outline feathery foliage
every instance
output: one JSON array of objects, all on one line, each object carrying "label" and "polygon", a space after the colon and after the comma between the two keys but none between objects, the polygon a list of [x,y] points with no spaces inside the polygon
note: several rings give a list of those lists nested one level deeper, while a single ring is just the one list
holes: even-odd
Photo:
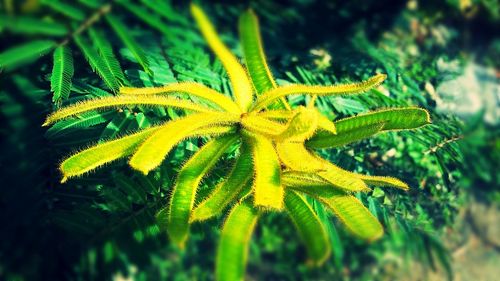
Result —
[{"label": "feathery foliage", "polygon": [[62,99],[67,99],[69,95],[71,88],[71,80],[74,73],[73,58],[71,52],[71,50],[63,46],[56,48],[54,53],[53,64],[53,68],[51,76],[51,91],[53,91],[53,101],[58,101]]}]

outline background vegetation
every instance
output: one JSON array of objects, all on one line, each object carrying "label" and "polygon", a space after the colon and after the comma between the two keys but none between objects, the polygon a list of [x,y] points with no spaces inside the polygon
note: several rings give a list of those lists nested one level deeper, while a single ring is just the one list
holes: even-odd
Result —
[{"label": "background vegetation", "polygon": [[[333,151],[326,157],[348,169],[398,176],[412,187],[409,192],[376,189],[361,199],[382,222],[388,232],[380,241],[369,245],[356,240],[336,226],[329,214],[318,214],[328,224],[334,253],[324,267],[308,268],[305,264],[305,251],[286,216],[274,215],[264,217],[253,238],[250,250],[248,280],[439,280],[474,276],[475,280],[494,280],[500,246],[498,226],[500,146],[498,121],[500,98],[498,75],[500,56],[499,18],[500,4],[490,0],[467,1],[328,1],[297,0],[278,3],[267,1],[202,3],[233,52],[240,54],[236,26],[238,15],[250,5],[260,17],[268,60],[279,83],[329,84],[366,78],[376,72],[387,73],[389,78],[381,87],[367,95],[342,98],[320,98],[321,110],[336,119],[376,108],[416,104],[431,111],[434,124],[412,132],[390,133]],[[222,218],[196,227],[184,253],[170,245],[163,230],[155,224],[154,215],[163,206],[179,167],[199,146],[203,140],[192,140],[182,143],[160,168],[146,177],[133,172],[120,161],[84,178],[61,184],[56,164],[66,155],[77,148],[147,126],[165,116],[173,118],[178,114],[172,110],[121,110],[90,114],[77,121],[62,122],[48,130],[41,127],[44,117],[59,106],[92,97],[112,95],[118,85],[149,86],[181,81],[196,81],[229,94],[228,79],[221,65],[209,52],[189,15],[187,3],[153,0],[5,1],[1,5],[0,26],[2,44],[0,55],[1,107],[0,280],[213,280],[214,251]],[[62,45],[72,54],[74,72],[65,72],[72,85],[69,89],[50,89],[56,48]],[[216,170],[204,184],[207,188],[219,178]],[[93,62],[96,56],[109,58],[106,65]],[[303,98],[292,98],[291,104],[304,104]]]}]

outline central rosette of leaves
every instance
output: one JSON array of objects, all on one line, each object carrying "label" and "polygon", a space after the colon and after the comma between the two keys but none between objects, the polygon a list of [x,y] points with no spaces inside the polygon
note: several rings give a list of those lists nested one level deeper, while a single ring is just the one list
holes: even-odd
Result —
[{"label": "central rosette of leaves", "polygon": [[[387,185],[407,189],[407,185],[396,178],[360,175],[345,170],[316,155],[313,149],[337,147],[372,136],[382,131],[410,129],[430,123],[428,112],[418,108],[401,108],[376,111],[332,122],[313,107],[317,96],[354,94],[367,91],[381,84],[386,75],[378,74],[363,82],[341,85],[321,86],[293,85],[277,86],[264,58],[257,19],[251,10],[240,17],[240,32],[246,65],[246,69],[220,40],[212,25],[199,7],[192,5],[192,12],[209,46],[221,61],[229,76],[232,86],[232,98],[198,83],[191,82],[170,84],[161,87],[145,88],[122,87],[118,96],[90,100],[64,108],[48,116],[44,126],[88,111],[113,107],[134,106],[154,106],[173,107],[185,111],[184,116],[117,139],[98,144],[72,155],[61,163],[63,181],[83,174],[117,159],[128,158],[132,168],[146,174],[160,165],[171,150],[180,142],[188,138],[207,136],[212,137],[184,165],[178,175],[166,208],[159,212],[160,222],[166,224],[171,241],[183,247],[188,236],[190,223],[201,221],[217,216],[234,203],[223,228],[217,259],[217,278],[227,280],[240,280],[244,273],[248,241],[257,220],[263,211],[279,211],[286,209],[306,245],[312,264],[321,264],[330,254],[330,245],[323,225],[304,196],[305,194],[322,203],[335,213],[351,232],[365,240],[374,240],[383,234],[380,222],[350,193],[369,190],[368,185]],[[239,146],[239,152],[229,174],[205,197],[196,202],[196,193],[201,181],[223,155],[234,146]],[[284,97],[294,94],[306,94],[314,96],[307,106],[290,107]],[[227,264],[232,264],[231,270],[224,270]],[[181,94],[181,98],[171,96]]]}]

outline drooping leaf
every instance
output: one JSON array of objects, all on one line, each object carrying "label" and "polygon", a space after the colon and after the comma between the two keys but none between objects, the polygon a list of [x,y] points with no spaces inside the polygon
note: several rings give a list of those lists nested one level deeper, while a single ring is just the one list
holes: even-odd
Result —
[{"label": "drooping leaf", "polygon": [[394,177],[380,176],[358,175],[364,182],[370,185],[379,186],[387,186],[399,188],[404,190],[408,190],[409,188],[407,184],[402,181]]},{"label": "drooping leaf", "polygon": [[123,84],[126,80],[120,64],[114,54],[111,45],[101,32],[101,31],[97,30],[94,28],[89,28],[89,34],[95,47],[109,70],[113,76],[117,79],[120,84]]},{"label": "drooping leaf", "polygon": [[131,167],[145,174],[160,165],[163,160],[172,148],[178,143],[187,137],[193,131],[206,126],[236,123],[239,119],[238,116],[225,114],[205,113],[201,113],[199,114],[195,114],[169,122],[162,126],[162,128],[153,134],[140,145],[132,157],[129,163]]},{"label": "drooping leaf", "polygon": [[264,108],[277,99],[288,95],[299,94],[324,95],[339,95],[360,93],[365,92],[378,86],[386,79],[386,75],[378,74],[365,81],[349,84],[343,84],[328,86],[319,86],[297,85],[289,85],[276,88],[265,93],[258,97],[251,110],[259,110]]},{"label": "drooping leaf", "polygon": [[0,53],[0,69],[12,70],[27,63],[34,61],[42,56],[46,54],[53,49],[56,45],[56,41],[46,40],[36,40],[24,44],[15,46]]},{"label": "drooping leaf", "polygon": [[313,148],[324,148],[341,146],[373,135],[380,131],[414,129],[430,123],[430,117],[428,112],[424,109],[412,107],[406,108],[397,108],[380,110],[343,119],[335,122],[338,134],[334,135],[327,132],[319,132],[307,142],[307,146]]},{"label": "drooping leaf", "polygon": [[250,202],[247,200],[242,203],[235,206],[230,212],[224,224],[221,235],[217,251],[215,276],[216,274],[216,280],[223,281],[229,281],[244,280],[248,251],[249,242],[259,216],[258,211],[252,207]]},{"label": "drooping leaf", "polygon": [[181,248],[183,248],[189,232],[189,217],[195,202],[195,196],[199,183],[209,170],[214,166],[221,156],[225,153],[227,149],[237,141],[238,135],[228,135],[226,136],[214,139],[205,144],[201,149],[194,154],[182,168],[177,177],[176,183],[174,187],[169,206],[170,210],[168,218],[167,230],[171,241]]},{"label": "drooping leaf", "polygon": [[220,60],[224,66],[230,78],[236,103],[240,106],[241,109],[245,111],[249,108],[253,101],[253,91],[251,83],[244,69],[233,54],[229,50],[220,39],[215,29],[201,8],[195,4],[191,4],[191,11],[205,39],[212,50]]},{"label": "drooping leaf", "polygon": [[339,192],[338,194],[330,197],[322,197],[318,199],[326,205],[327,205],[346,227],[350,232],[362,239],[369,241],[373,241],[379,238],[383,235],[383,228],[381,224],[363,204],[356,198],[354,196]]},{"label": "drooping leaf", "polygon": [[253,176],[252,168],[252,155],[250,150],[246,144],[243,143],[240,154],[232,170],[226,179],[215,187],[205,200],[200,203],[194,210],[191,216],[191,221],[202,221],[218,215],[231,203],[247,184]]},{"label": "drooping leaf", "polygon": [[331,248],[326,231],[322,223],[312,208],[307,202],[303,196],[291,190],[285,193],[285,207],[299,234],[303,242],[306,246],[309,258],[309,263],[316,265],[320,265],[324,263],[329,256],[331,251]]},{"label": "drooping leaf", "polygon": [[74,70],[73,61],[73,57],[69,48],[64,46],[61,46],[56,48],[54,52],[53,61],[53,67],[51,75],[51,91],[53,91],[53,96],[52,101],[56,102],[62,100],[67,99],[69,95],[71,88],[71,80],[73,76]]},{"label": "drooping leaf", "polygon": [[131,36],[127,30],[127,28],[122,21],[118,18],[109,14],[104,17],[110,25],[127,48],[130,50],[137,61],[143,68],[146,73],[153,74],[149,68],[149,62],[142,49],[135,39]]},{"label": "drooping leaf", "polygon": [[184,93],[205,99],[215,104],[220,108],[230,112],[236,113],[240,113],[241,111],[238,106],[229,98],[223,95],[218,92],[207,87],[202,84],[190,82],[186,82],[182,83],[174,83],[159,87],[138,88],[124,87],[120,88],[120,94],[141,95],[164,94]]},{"label": "drooping leaf", "polygon": [[103,80],[108,87],[113,91],[117,91],[119,87],[119,84],[117,80],[113,75],[105,63],[101,58],[97,52],[87,41],[83,36],[79,35],[75,35],[74,38],[75,42],[81,50],[85,57],[89,63],[93,71],[97,73]]},{"label": "drooping leaf", "polygon": [[57,121],[82,113],[93,110],[100,109],[114,108],[124,106],[135,106],[139,105],[171,107],[190,110],[198,112],[215,112],[210,109],[202,106],[197,105],[191,102],[168,97],[158,96],[135,96],[132,95],[128,96],[116,96],[93,99],[71,105],[63,108],[49,115],[46,120],[43,126],[49,125]]},{"label": "drooping leaf", "polygon": [[260,135],[248,133],[248,137],[252,150],[254,166],[254,173],[255,173],[253,186],[254,202],[255,206],[280,210],[283,206],[284,189],[281,183],[281,169],[278,157],[272,143],[272,141],[265,137]]}]

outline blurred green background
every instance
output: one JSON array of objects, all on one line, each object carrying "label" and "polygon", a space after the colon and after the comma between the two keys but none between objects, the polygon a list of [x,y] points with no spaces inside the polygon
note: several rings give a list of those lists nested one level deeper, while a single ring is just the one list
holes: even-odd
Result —
[{"label": "blurred green background", "polygon": [[[266,53],[272,70],[279,83],[329,84],[363,79],[375,73],[388,73],[388,80],[368,95],[319,99],[320,109],[332,118],[339,118],[382,107],[417,105],[431,111],[433,124],[412,132],[389,133],[340,149],[323,152],[329,159],[352,171],[397,176],[411,185],[410,192],[376,189],[360,198],[384,224],[387,234],[380,240],[370,245],[354,239],[327,213],[318,214],[328,225],[334,254],[323,267],[310,268],[305,265],[305,251],[288,217],[280,215],[265,215],[251,240],[247,280],[498,280],[500,256],[500,191],[499,187],[500,135],[500,2],[493,0],[400,1],[377,0],[329,1],[298,0],[289,1],[205,1],[201,3],[232,50],[240,56],[236,26],[239,13],[251,6],[260,18]],[[44,117],[58,107],[91,97],[111,95],[113,90],[88,65],[74,41],[75,34],[86,38],[90,47],[94,47],[89,30],[102,34],[118,59],[127,82],[135,86],[161,85],[177,81],[196,81],[228,93],[228,78],[221,65],[208,50],[189,14],[188,3],[183,1],[137,0],[102,1],[96,0],[23,1],[1,0],[0,19],[1,44],[0,101],[1,142],[0,149],[0,280],[212,280],[215,250],[222,218],[194,226],[186,251],[182,252],[169,245],[165,232],[155,224],[154,214],[164,205],[179,167],[201,144],[201,140],[184,141],[158,170],[146,177],[132,172],[122,161],[79,179],[61,185],[57,165],[66,154],[95,142],[147,126],[162,118],[177,116],[174,110],[125,110],[103,112],[98,118],[79,123],[63,122],[48,130],[41,127]],[[75,71],[68,97],[54,96],[50,88],[52,54],[47,51],[7,65],[13,47],[49,39],[72,48]],[[147,65],[141,64],[127,43],[101,17],[109,12],[122,20],[128,33],[146,57]],[[227,167],[221,164],[204,183],[202,190],[210,188]],[[290,103],[298,105],[305,102],[303,97],[290,97]],[[28,47],[14,55],[33,53],[33,44]]]}]

